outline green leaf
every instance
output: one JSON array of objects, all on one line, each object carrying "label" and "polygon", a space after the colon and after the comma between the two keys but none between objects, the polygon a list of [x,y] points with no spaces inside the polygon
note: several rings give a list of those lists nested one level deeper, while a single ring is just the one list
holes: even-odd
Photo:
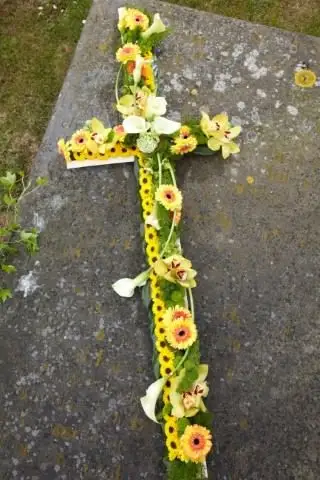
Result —
[{"label": "green leaf", "polygon": [[213,429],[212,428],[214,415],[210,412],[206,411],[207,412],[203,412],[199,411],[195,416],[191,418],[192,423],[195,424],[201,425],[205,427],[209,430]]},{"label": "green leaf", "polygon": [[187,426],[190,425],[190,421],[185,417],[177,419],[177,424],[179,438],[183,434]]},{"label": "green leaf", "polygon": [[192,386],[197,379],[198,377],[198,367],[196,366],[194,367],[186,370],[186,372],[182,380],[181,380],[177,389],[177,392],[180,393],[186,392],[192,388]]},{"label": "green leaf", "polygon": [[10,289],[8,289],[0,288],[0,302],[4,303],[7,299],[12,298],[12,293]]},{"label": "green leaf", "polygon": [[144,306],[148,309],[149,309],[151,302],[151,298],[150,293],[151,295],[150,288],[150,283],[148,280],[147,282],[141,289],[141,293]]},{"label": "green leaf", "polygon": [[162,416],[164,417],[168,415],[171,415],[172,407],[173,406],[169,403],[168,403],[163,407],[162,412]]},{"label": "green leaf", "polygon": [[36,180],[36,185],[43,186],[48,184],[48,178],[46,177],[38,177]]},{"label": "green leaf", "polygon": [[183,462],[179,460],[175,460],[167,463],[168,480],[202,480],[205,478],[202,472],[203,471],[201,463],[187,462]]},{"label": "green leaf", "polygon": [[16,174],[10,172],[6,172],[6,176],[4,176],[0,177],[0,184],[1,184],[6,187],[11,187],[15,184],[16,180]]},{"label": "green leaf", "polygon": [[208,148],[209,147],[199,145],[192,153],[196,155],[203,156],[212,156],[217,152],[215,152]]},{"label": "green leaf", "polygon": [[20,233],[20,237],[27,251],[32,254],[33,253],[37,252],[39,250],[38,243],[38,236],[37,232],[33,229],[29,232],[22,230]]},{"label": "green leaf", "polygon": [[7,273],[11,273],[16,272],[16,267],[12,265],[2,264],[1,266],[1,270]]},{"label": "green leaf", "polygon": [[11,206],[15,204],[16,203],[16,199],[12,197],[7,194],[6,193],[3,197],[3,201],[7,206]]}]

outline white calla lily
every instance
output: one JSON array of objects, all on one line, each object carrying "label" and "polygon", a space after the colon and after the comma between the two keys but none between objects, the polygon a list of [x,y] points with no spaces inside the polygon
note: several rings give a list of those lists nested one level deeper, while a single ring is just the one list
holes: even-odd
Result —
[{"label": "white calla lily", "polygon": [[135,85],[136,85],[140,82],[142,70],[143,65],[146,63],[144,59],[141,55],[138,55],[135,62],[135,67],[133,71],[133,77]]},{"label": "white calla lily", "polygon": [[156,417],[155,410],[157,401],[162,391],[166,381],[166,378],[160,378],[149,386],[146,392],[146,395],[140,399],[141,404],[146,416],[156,423],[159,423]]},{"label": "white calla lily", "polygon": [[133,134],[144,133],[148,131],[149,127],[149,125],[144,118],[139,116],[133,115],[131,115],[126,118],[123,122],[123,126],[125,131],[125,133]]},{"label": "white calla lily", "polygon": [[181,128],[181,123],[170,120],[160,116],[155,118],[152,124],[152,127],[155,132],[159,135],[164,134],[169,135],[174,133]]},{"label": "white calla lily", "polygon": [[160,230],[160,226],[159,221],[157,215],[157,213],[156,204],[151,214],[146,217],[145,224],[151,226],[157,230]]},{"label": "white calla lily", "polygon": [[165,97],[157,97],[154,95],[149,95],[147,98],[146,106],[145,111],[145,116],[148,120],[156,116],[161,116],[165,114],[166,113],[167,103]]},{"label": "white calla lily", "polygon": [[122,21],[126,15],[127,13],[127,8],[123,7],[119,8],[118,9],[118,15],[119,21]]},{"label": "white calla lily", "polygon": [[159,14],[157,12],[154,16],[154,19],[152,24],[146,31],[141,34],[142,38],[146,39],[150,37],[153,34],[157,33],[161,33],[165,31],[166,29],[166,27],[162,21]]},{"label": "white calla lily", "polygon": [[119,280],[112,285],[113,290],[121,297],[129,298],[133,296],[136,287],[140,287],[145,285],[150,273],[150,269],[143,272],[133,279],[129,278],[123,278]]}]

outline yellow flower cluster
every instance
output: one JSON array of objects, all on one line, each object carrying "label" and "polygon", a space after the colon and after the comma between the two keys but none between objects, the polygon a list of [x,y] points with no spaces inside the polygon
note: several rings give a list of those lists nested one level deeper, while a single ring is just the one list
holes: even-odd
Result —
[{"label": "yellow flower cluster", "polygon": [[172,416],[166,416],[165,426],[166,444],[168,452],[169,461],[173,461],[177,458],[180,458],[181,451],[180,450],[179,443],[180,443],[178,434],[177,423],[177,419]]},{"label": "yellow flower cluster", "polygon": [[121,8],[121,15],[119,19],[118,27],[120,31],[127,29],[132,31],[139,28],[144,31],[148,28],[149,24],[149,18],[143,13],[137,9],[133,8]]},{"label": "yellow flower cluster", "polygon": [[81,150],[74,148],[74,144],[69,141],[65,142],[62,138],[58,142],[58,146],[59,152],[65,159],[67,163],[72,162],[72,159],[77,160],[108,160],[109,158],[122,157],[136,156],[140,154],[135,147],[129,147],[119,142],[113,145],[110,149],[106,149],[104,153],[98,151],[94,153],[86,147]]}]

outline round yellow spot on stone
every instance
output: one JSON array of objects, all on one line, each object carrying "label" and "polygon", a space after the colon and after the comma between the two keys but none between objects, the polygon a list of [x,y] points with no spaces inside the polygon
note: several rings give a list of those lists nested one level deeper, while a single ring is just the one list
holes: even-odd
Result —
[{"label": "round yellow spot on stone", "polygon": [[246,180],[249,185],[251,185],[255,182],[254,177],[250,176],[247,176]]},{"label": "round yellow spot on stone", "polygon": [[300,69],[302,70],[298,70],[295,74],[295,84],[300,87],[305,88],[310,88],[314,86],[317,80],[317,76],[316,75],[312,70],[306,69]]}]

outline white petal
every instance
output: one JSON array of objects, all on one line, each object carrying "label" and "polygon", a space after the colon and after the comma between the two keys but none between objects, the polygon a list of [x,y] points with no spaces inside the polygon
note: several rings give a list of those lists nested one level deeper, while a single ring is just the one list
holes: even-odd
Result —
[{"label": "white petal", "polygon": [[114,283],[112,286],[113,289],[119,296],[129,298],[133,296],[134,294],[135,287],[136,285],[134,280],[129,278],[123,278]]},{"label": "white petal", "polygon": [[120,21],[126,16],[127,10],[125,7],[120,7],[122,8],[118,8],[118,13],[119,21]]},{"label": "white petal", "polygon": [[156,206],[155,206],[151,214],[147,216],[147,217],[145,221],[146,225],[149,225],[153,227],[157,230],[161,230],[160,229],[159,219],[158,221]]},{"label": "white petal", "polygon": [[178,122],[172,121],[163,117],[156,117],[153,122],[152,125],[155,132],[160,135],[162,134],[166,134],[168,135],[172,134],[178,130],[181,126],[182,125]]},{"label": "white petal", "polygon": [[136,64],[133,72],[133,76],[135,85],[136,85],[140,82],[141,76],[142,68],[145,62],[143,57],[139,55],[136,60]]},{"label": "white petal", "polygon": [[166,378],[160,378],[149,386],[146,392],[146,396],[145,396],[140,399],[142,407],[147,417],[154,421],[154,422],[159,423],[156,417],[155,412],[156,404],[159,397],[166,381]]},{"label": "white petal", "polygon": [[167,103],[165,97],[157,97],[153,95],[151,95],[147,98],[146,111],[145,117],[149,119],[158,116],[164,115],[166,112]]},{"label": "white petal", "polygon": [[133,115],[128,117],[123,121],[123,125],[125,132],[130,134],[143,133],[147,131],[148,129],[148,125],[145,119],[141,117]]}]

